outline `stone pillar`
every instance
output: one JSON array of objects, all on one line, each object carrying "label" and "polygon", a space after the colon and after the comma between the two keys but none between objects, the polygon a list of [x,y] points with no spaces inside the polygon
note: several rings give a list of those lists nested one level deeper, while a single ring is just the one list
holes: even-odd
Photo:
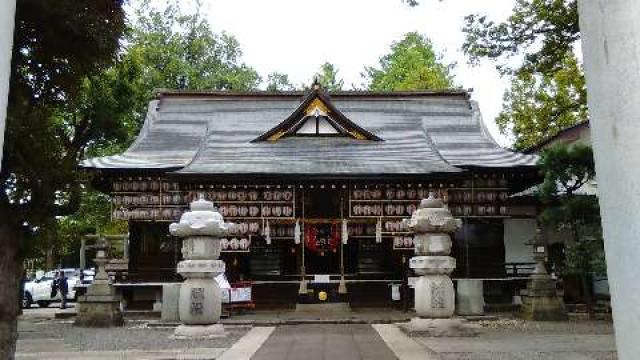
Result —
[{"label": "stone pillar", "polygon": [[415,306],[417,317],[408,323],[400,325],[401,329],[408,333],[425,336],[475,336],[476,330],[461,319],[452,319],[455,309],[455,294],[453,285],[450,275],[456,267],[456,259],[450,256],[452,244],[450,234],[461,226],[461,221],[454,218],[440,199],[434,198],[433,194],[429,194],[429,198],[421,201],[418,209],[406,223],[407,227],[414,233],[415,255],[410,260],[409,266],[419,277],[415,285]]},{"label": "stone pillar", "polygon": [[12,46],[16,0],[2,0],[0,3],[0,28],[0,114],[0,171],[2,161],[5,126],[7,108],[7,104],[9,88],[10,69],[12,50]]},{"label": "stone pillar", "polygon": [[225,263],[219,259],[221,249],[220,238],[226,235],[231,224],[225,223],[221,215],[215,210],[212,202],[206,200],[202,198],[191,203],[191,211],[184,213],[179,222],[170,225],[170,234],[183,238],[182,253],[184,260],[178,263],[177,270],[179,274],[186,278],[179,291],[179,317],[182,324],[175,330],[174,337],[179,338],[208,338],[224,336],[224,328],[218,323],[221,314],[222,300],[221,290],[214,278],[225,271]]},{"label": "stone pillar", "polygon": [[88,288],[86,295],[79,297],[77,305],[77,316],[74,324],[78,326],[95,327],[103,327],[120,326],[124,324],[122,313],[120,309],[120,298],[115,292],[105,268],[105,266],[109,261],[105,253],[109,247],[102,237],[97,244],[89,247],[97,249],[97,255],[94,261],[97,267],[97,271],[91,284]]},{"label": "stone pillar", "polygon": [[594,150],[607,265],[613,309],[613,315],[618,356],[622,360],[637,359],[640,349],[637,332],[640,321],[640,283],[637,279],[637,270],[640,257],[640,223],[638,216],[640,209],[640,154],[638,147],[640,140],[640,66],[640,21],[640,3],[636,0],[580,0],[579,7],[583,54],[588,92],[588,103],[590,112],[592,141]]},{"label": "stone pillar", "polygon": [[484,314],[483,280],[479,279],[457,279],[456,310],[458,315],[469,316],[480,316]]}]

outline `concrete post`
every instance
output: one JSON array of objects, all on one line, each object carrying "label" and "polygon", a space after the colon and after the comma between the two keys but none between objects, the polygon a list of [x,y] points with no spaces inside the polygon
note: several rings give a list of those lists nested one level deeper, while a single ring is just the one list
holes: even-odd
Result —
[{"label": "concrete post", "polygon": [[128,232],[123,238],[123,258],[125,259],[129,259],[129,254],[130,236]]},{"label": "concrete post", "polygon": [[5,127],[7,104],[9,88],[9,84],[12,49],[16,0],[0,0],[0,26],[0,171],[1,168],[3,152]]},{"label": "concrete post", "polygon": [[623,360],[637,359],[640,349],[637,332],[640,319],[640,284],[637,280],[637,271],[640,258],[640,222],[638,216],[640,212],[640,134],[640,24],[640,3],[636,0],[580,0],[579,5],[581,34],[588,91],[588,103],[591,115],[592,139],[595,155],[598,188],[605,242],[605,247],[612,300],[614,324],[619,358]]},{"label": "concrete post", "polygon": [[86,238],[82,237],[81,240],[80,252],[79,265],[81,269],[86,269]]}]

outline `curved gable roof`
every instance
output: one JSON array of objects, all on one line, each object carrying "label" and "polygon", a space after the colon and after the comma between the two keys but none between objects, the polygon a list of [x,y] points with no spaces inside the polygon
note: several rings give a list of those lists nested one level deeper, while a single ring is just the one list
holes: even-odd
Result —
[{"label": "curved gable roof", "polygon": [[[300,101],[303,94],[298,92],[280,93],[260,93],[190,92],[164,93],[151,105],[144,127],[135,143],[121,155],[87,160],[81,165],[88,168],[118,170],[161,169],[187,175],[219,175],[266,174],[348,176],[387,174],[392,175],[412,175],[459,172],[464,167],[501,167],[534,166],[538,157],[511,152],[497,145],[484,128],[477,106],[470,101],[467,92],[448,92],[369,93],[365,92],[333,93],[329,102],[337,114],[351,123],[350,128],[372,136],[371,141],[348,137],[283,137],[276,141],[262,141],[277,133],[274,129],[283,129],[294,124],[293,115],[305,108]],[[302,100],[312,101],[314,97],[308,96]]]}]

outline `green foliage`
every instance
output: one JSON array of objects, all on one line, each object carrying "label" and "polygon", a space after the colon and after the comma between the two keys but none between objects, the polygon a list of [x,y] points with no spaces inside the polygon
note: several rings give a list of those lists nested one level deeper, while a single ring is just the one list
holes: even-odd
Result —
[{"label": "green foliage", "polygon": [[572,236],[565,241],[566,250],[565,273],[604,273],[605,266],[604,251],[598,201],[595,196],[580,194],[575,193],[595,178],[595,166],[591,147],[583,145],[569,145],[561,144],[545,150],[542,155],[539,164],[545,179],[541,187],[540,197],[545,207],[540,216],[540,222],[560,232],[567,232]]},{"label": "green foliage", "polygon": [[5,150],[0,177],[0,213],[12,214],[5,220],[13,234],[11,239],[2,239],[6,246],[16,246],[17,242],[27,240],[53,230],[56,216],[72,213],[79,203],[80,190],[76,165],[90,141],[121,136],[118,120],[105,115],[100,121],[93,121],[92,110],[105,110],[106,103],[95,108],[83,107],[71,110],[74,105],[82,103],[82,94],[90,90],[101,94],[106,89],[94,87],[91,77],[110,65],[119,46],[120,37],[124,30],[124,14],[121,1],[85,0],[58,2],[26,0],[17,2],[17,6],[7,119]]},{"label": "green foliage", "polygon": [[137,62],[143,69],[142,84],[150,97],[154,88],[177,88],[182,77],[188,89],[202,90],[206,89],[243,91],[255,89],[261,81],[256,71],[241,63],[240,58],[242,54],[238,41],[232,36],[225,33],[215,35],[206,19],[202,17],[198,7],[193,14],[184,14],[177,4],[169,4],[166,8],[159,10],[152,8],[146,1],[136,11],[136,21],[133,25],[127,40],[128,45],[124,57],[125,61]]},{"label": "green foliage", "polygon": [[463,49],[470,57],[472,64],[484,58],[496,61],[498,70],[512,76],[511,88],[503,95],[503,110],[496,120],[502,134],[513,136],[515,149],[523,149],[536,144],[555,134],[560,130],[587,119],[586,89],[583,71],[577,60],[573,49],[580,36],[577,5],[577,0],[517,0],[512,14],[505,22],[497,23],[482,15],[468,15],[463,31],[467,34]]},{"label": "green foliage", "polygon": [[189,89],[247,90],[256,88],[261,80],[256,72],[239,61],[241,54],[237,41],[231,36],[214,34],[199,12],[184,15],[176,4],[161,10],[151,9],[145,1],[137,11],[137,16],[126,32],[124,12],[119,1],[80,1],[56,3],[37,1],[21,1],[18,5],[16,33],[8,115],[6,148],[0,180],[0,211],[13,213],[14,230],[30,241],[23,243],[24,256],[41,255],[54,246],[63,254],[78,241],[80,234],[92,231],[108,231],[111,226],[118,228],[123,224],[110,222],[105,198],[89,191],[83,185],[87,180],[77,167],[79,160],[88,157],[107,155],[123,151],[136,135],[146,113],[148,101],[153,97],[155,88],[177,88],[179,77],[184,77]]},{"label": "green foliage", "polygon": [[57,246],[60,254],[72,254],[78,251],[80,247],[80,241],[82,237],[87,234],[122,234],[128,232],[128,225],[126,221],[112,221],[110,217],[111,211],[111,205],[109,197],[99,192],[87,188],[83,194],[80,206],[76,213],[59,220],[58,225],[58,237]]},{"label": "green foliage", "polygon": [[40,104],[63,103],[77,90],[84,76],[91,74],[110,65],[119,46],[119,39],[125,28],[125,17],[122,0],[85,0],[63,1],[19,0],[16,4],[16,15],[11,74],[12,105],[24,98]]},{"label": "green foliage", "polygon": [[267,77],[267,82],[266,91],[273,92],[284,91],[288,91],[295,90],[295,87],[291,83],[287,74],[282,73],[278,72],[271,72]]},{"label": "green foliage", "polygon": [[418,4],[420,3],[416,0],[402,0],[402,2],[406,3],[408,6],[413,7],[420,5]]},{"label": "green foliage", "polygon": [[601,276],[606,276],[606,264],[604,248],[604,244],[601,231],[599,224],[589,224],[580,227],[581,237],[579,242],[567,244],[565,248],[565,258],[564,267],[561,271],[565,274],[593,274]]},{"label": "green foliage", "polygon": [[[112,126],[120,132],[92,137],[85,152],[86,157],[102,156],[122,152],[135,137],[145,117],[148,103],[155,96],[154,89],[179,87],[179,81],[182,77],[186,88],[197,90],[234,90],[241,91],[254,89],[261,80],[256,72],[238,61],[241,53],[237,40],[226,34],[218,35],[213,33],[209,25],[197,10],[192,14],[184,14],[177,4],[170,4],[162,10],[150,9],[148,2],[143,2],[136,12],[136,20],[131,26],[126,37],[127,45],[117,62],[110,68],[86,80],[79,100],[69,105],[69,111],[84,111],[93,122],[117,120],[120,126]],[[122,233],[127,231],[126,222],[111,222],[110,217],[110,207],[107,197],[89,189],[84,189],[79,211],[74,215],[58,218],[58,249],[61,254],[67,254],[77,249],[81,236],[90,233]]]},{"label": "green foliage", "polygon": [[[505,72],[523,72],[549,74],[554,73],[562,68],[566,57],[573,52],[573,46],[580,38],[577,0],[517,0],[512,14],[505,22],[499,23],[490,20],[485,16],[476,14],[467,16],[465,26],[463,30],[466,34],[466,40],[462,48],[470,57],[472,62],[476,62],[482,58],[502,61],[498,68]],[[514,69],[505,62],[514,56],[523,56],[523,62]]]},{"label": "green foliage", "polygon": [[504,94],[502,111],[496,119],[496,123],[503,134],[510,135],[515,139],[514,148],[520,150],[536,145],[547,138],[555,135],[560,131],[578,123],[588,121],[588,112],[586,100],[586,87],[582,69],[574,57],[564,59],[562,68],[556,72],[549,74],[535,75],[528,72],[521,72],[512,79],[511,88]]},{"label": "green foliage", "polygon": [[454,87],[451,71],[455,65],[451,64],[446,65],[442,63],[442,56],[437,53],[429,39],[414,31],[405,35],[403,39],[392,44],[389,54],[383,56],[379,61],[379,68],[373,67],[366,67],[364,76],[367,80],[369,90],[382,91],[422,90],[427,89],[431,90],[448,89]]},{"label": "green foliage", "polygon": [[317,79],[322,86],[327,90],[331,92],[334,91],[338,91],[342,90],[344,85],[344,81],[338,77],[338,71],[336,67],[332,63],[326,62],[321,65],[319,70],[316,75]]},{"label": "green foliage", "polygon": [[574,195],[574,192],[595,178],[595,166],[591,147],[579,144],[570,145],[560,144],[547,149],[543,152],[539,161],[539,165],[544,175],[544,179],[541,194],[544,199],[550,199],[559,196],[565,195],[570,197]]}]

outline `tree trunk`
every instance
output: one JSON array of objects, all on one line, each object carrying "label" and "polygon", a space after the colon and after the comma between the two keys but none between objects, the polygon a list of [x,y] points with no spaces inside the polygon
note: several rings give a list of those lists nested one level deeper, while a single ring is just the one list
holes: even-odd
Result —
[{"label": "tree trunk", "polygon": [[17,317],[21,308],[19,292],[22,275],[22,267],[20,259],[19,248],[21,234],[18,224],[10,220],[14,218],[4,204],[0,203],[0,247],[0,358],[12,360],[15,355],[17,335]]}]

